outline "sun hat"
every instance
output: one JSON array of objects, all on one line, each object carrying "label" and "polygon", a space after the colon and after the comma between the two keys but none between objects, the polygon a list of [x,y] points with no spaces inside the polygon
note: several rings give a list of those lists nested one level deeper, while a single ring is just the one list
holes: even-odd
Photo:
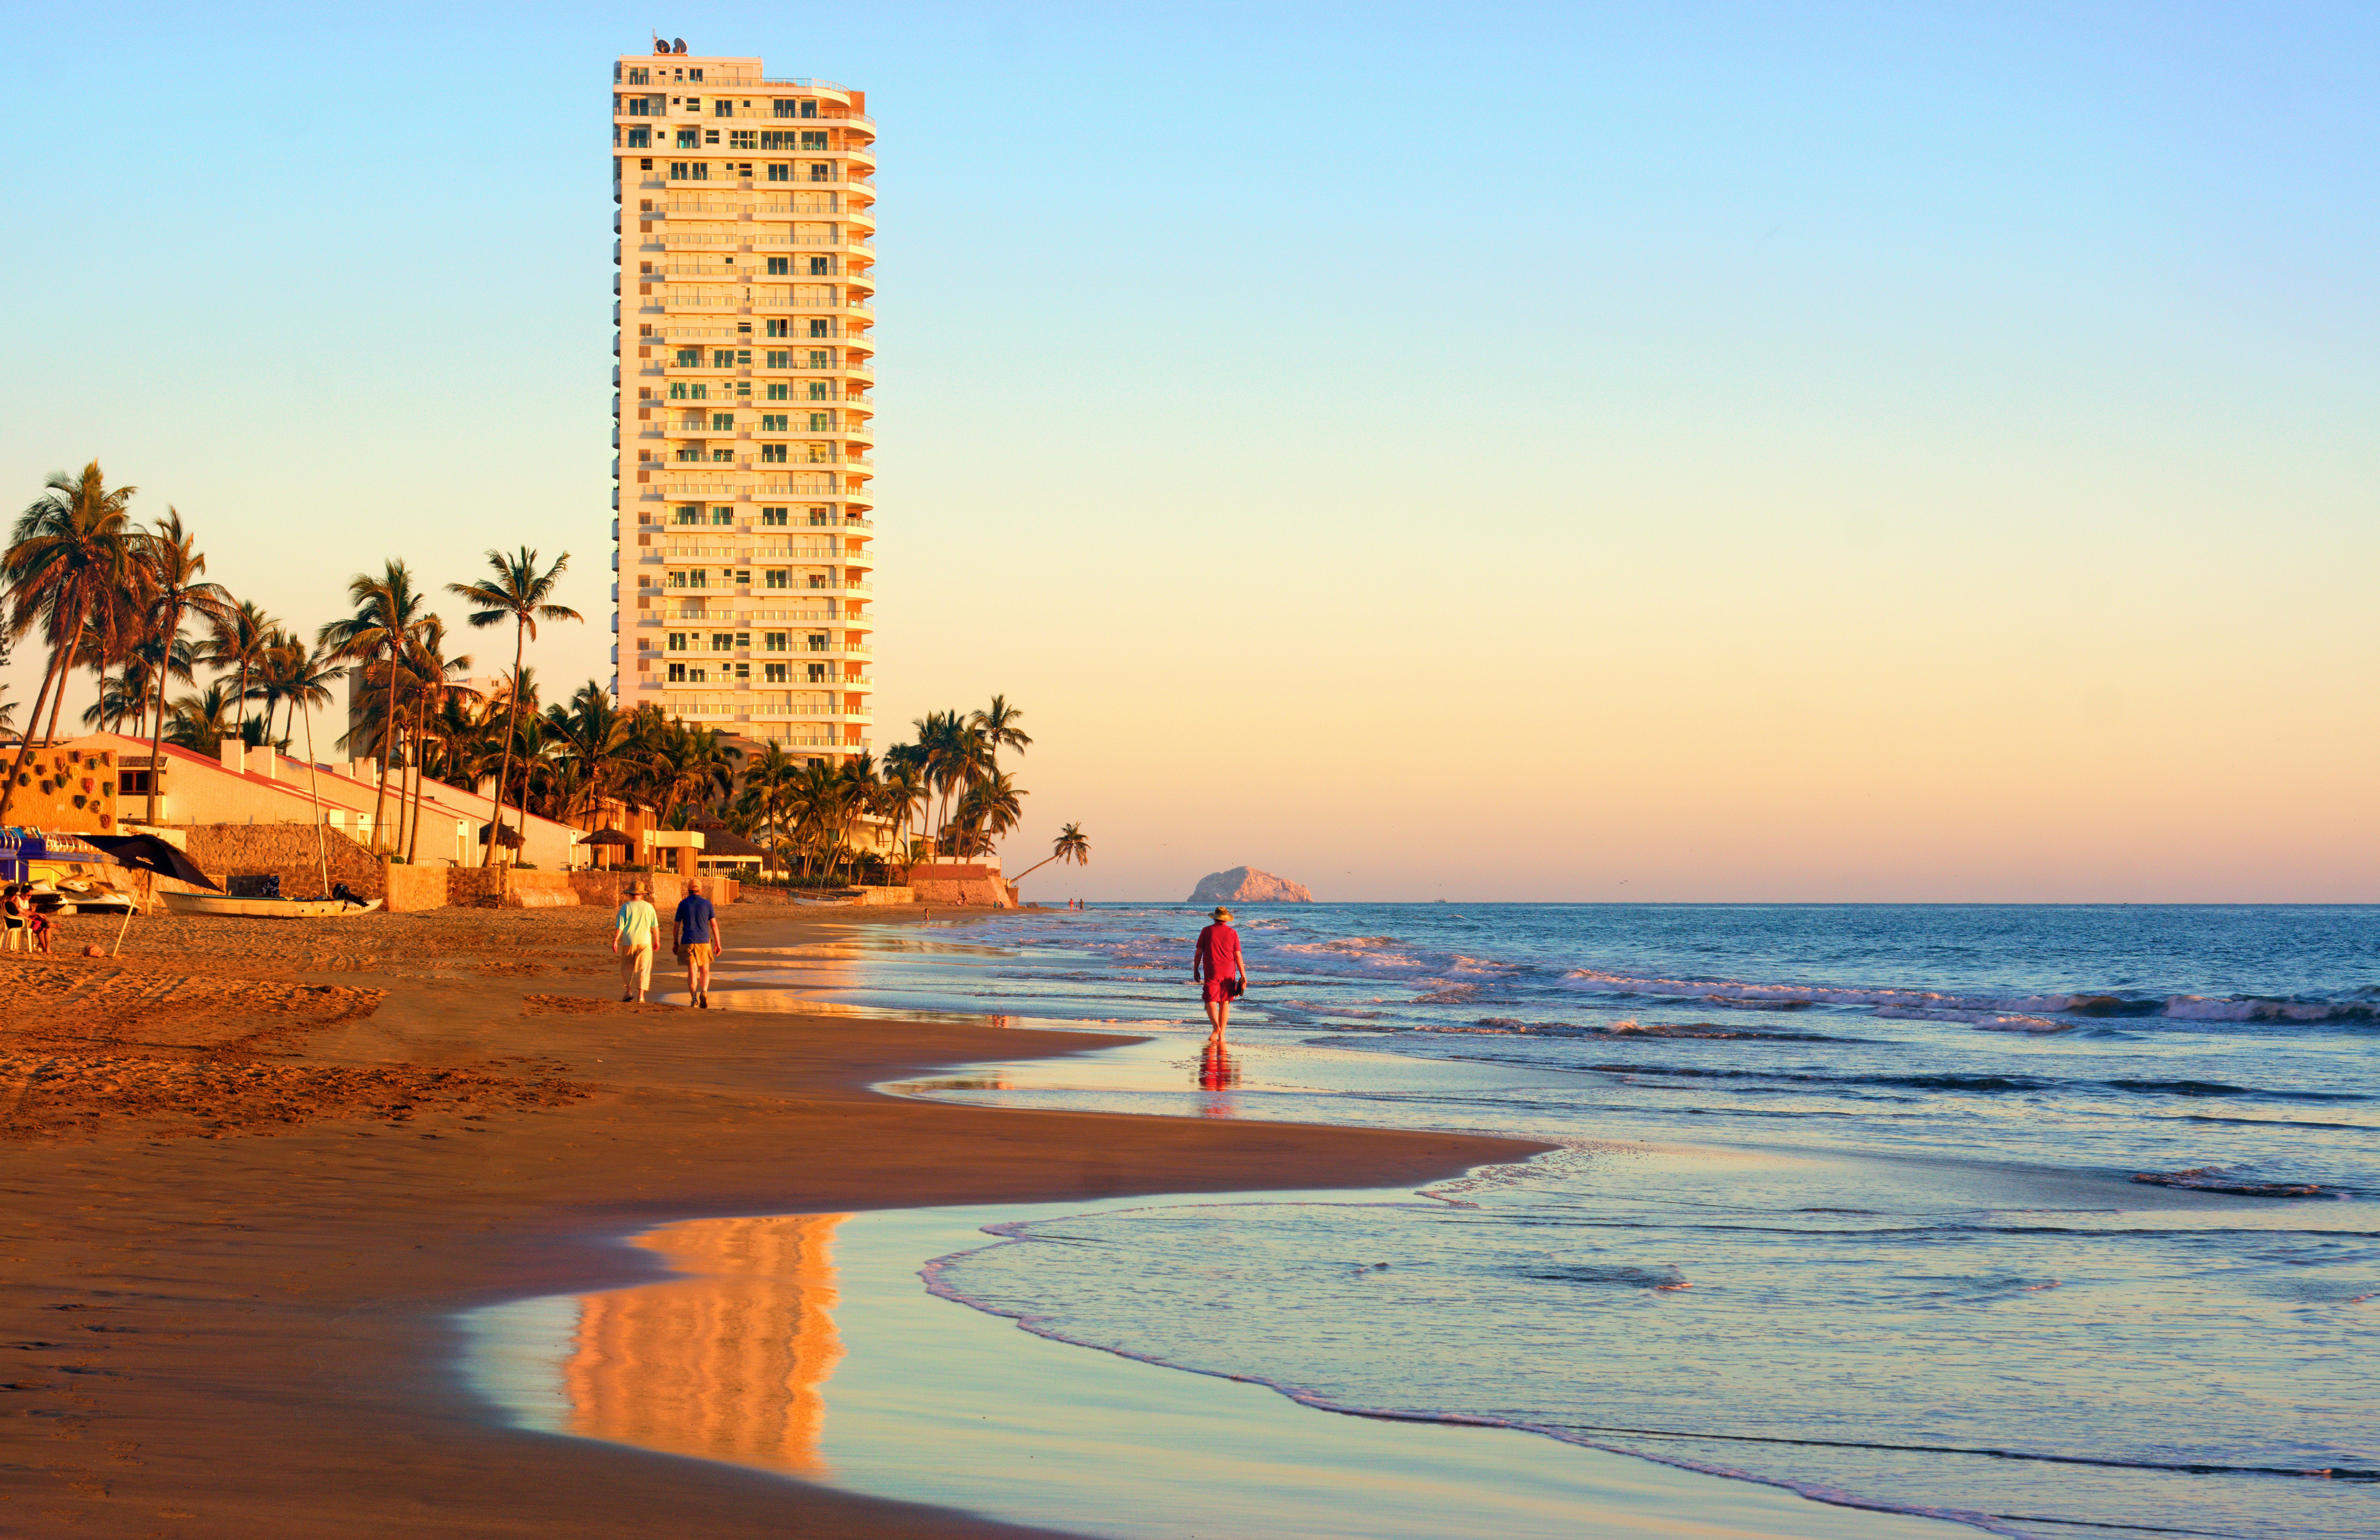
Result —
[{"label": "sun hat", "polygon": [[1215,920],[1228,922],[1232,917],[1232,912],[1227,907],[1218,906],[1211,912]]}]

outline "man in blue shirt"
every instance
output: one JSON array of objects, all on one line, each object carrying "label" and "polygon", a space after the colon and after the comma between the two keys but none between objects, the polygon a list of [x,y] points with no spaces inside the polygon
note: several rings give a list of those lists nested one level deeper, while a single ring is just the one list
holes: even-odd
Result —
[{"label": "man in blue shirt", "polygon": [[722,948],[713,904],[691,885],[674,910],[674,919],[677,936],[676,955],[686,968],[689,991],[697,1008],[707,1009],[711,963]]}]

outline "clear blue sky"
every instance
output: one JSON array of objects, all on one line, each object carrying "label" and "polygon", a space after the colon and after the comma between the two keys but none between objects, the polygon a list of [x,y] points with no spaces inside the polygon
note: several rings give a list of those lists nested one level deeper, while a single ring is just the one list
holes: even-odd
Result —
[{"label": "clear blue sky", "polygon": [[92,457],[198,528],[215,576],[310,631],[336,610],[347,575],[399,554],[432,583],[471,575],[491,543],[570,551],[585,629],[565,628],[532,657],[550,690],[609,673],[610,58],[665,33],[864,88],[881,127],[880,748],[925,710],[1008,693],[1035,734],[1025,848],[1081,819],[1098,860],[1043,895],[1177,896],[1206,870],[1253,862],[1341,898],[2380,898],[2372,792],[2375,536],[2380,14],[2370,7],[2128,6],[1007,8],[933,6],[221,9],[137,5],[16,12],[19,129],[5,145],[14,363],[0,384],[0,467],[19,507],[48,472]]}]

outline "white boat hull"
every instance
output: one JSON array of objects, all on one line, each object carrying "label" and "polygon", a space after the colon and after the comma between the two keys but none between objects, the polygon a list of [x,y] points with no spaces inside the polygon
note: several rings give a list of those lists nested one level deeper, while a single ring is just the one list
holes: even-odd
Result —
[{"label": "white boat hull", "polygon": [[373,900],[358,904],[337,900],[242,898],[212,893],[167,892],[161,895],[168,910],[176,914],[258,917],[346,917],[372,912],[381,909],[382,901]]}]

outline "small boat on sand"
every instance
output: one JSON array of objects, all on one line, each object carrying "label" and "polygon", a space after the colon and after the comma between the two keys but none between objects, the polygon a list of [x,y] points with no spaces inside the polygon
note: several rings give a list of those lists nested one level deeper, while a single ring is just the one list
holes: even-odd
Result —
[{"label": "small boat on sand", "polygon": [[248,917],[346,917],[378,911],[383,904],[377,899],[238,897],[211,892],[166,892],[160,895],[170,912],[181,915],[227,916]]}]

